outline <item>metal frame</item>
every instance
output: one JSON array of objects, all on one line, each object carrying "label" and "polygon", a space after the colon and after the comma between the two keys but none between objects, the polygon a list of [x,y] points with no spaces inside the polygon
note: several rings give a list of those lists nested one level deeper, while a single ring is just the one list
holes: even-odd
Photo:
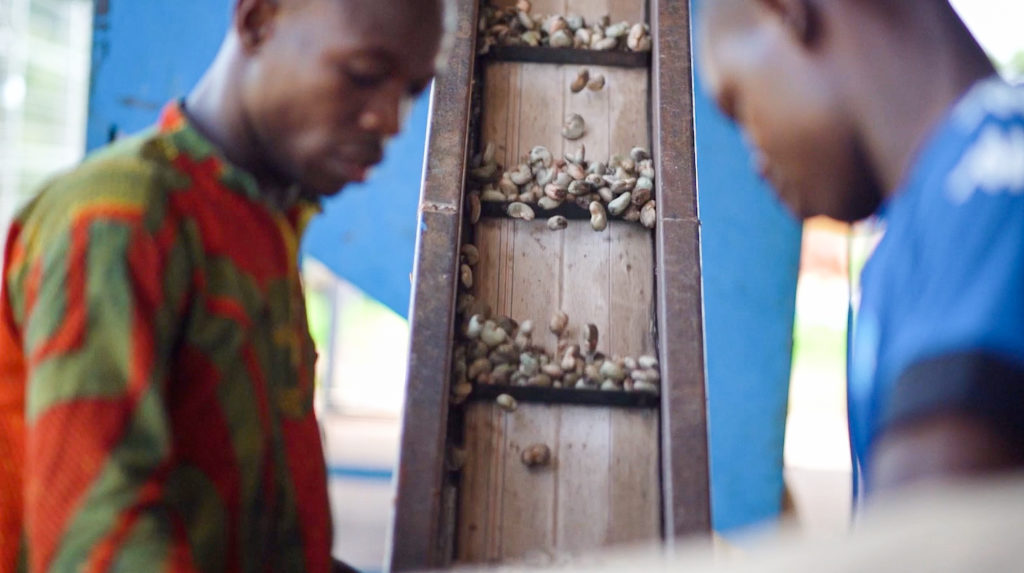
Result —
[{"label": "metal frame", "polygon": [[[431,126],[425,165],[410,317],[412,334],[393,523],[389,543],[389,570],[402,571],[448,566],[451,559],[451,539],[444,467],[449,426],[449,380],[458,274],[458,248],[461,241],[463,190],[472,115],[478,0],[457,0],[458,28],[446,70],[434,84],[431,106]],[[697,204],[689,0],[650,0],[652,29],[655,41],[652,65],[652,129],[659,180],[657,195],[659,219],[656,234],[656,300],[663,389],[661,401],[663,534],[669,541],[681,535],[711,533],[699,219]],[[536,55],[517,54],[518,61],[535,61]],[[635,56],[620,65],[635,65]],[[498,57],[512,57],[506,49]],[[579,60],[588,54],[574,54]]]},{"label": "metal frame", "polygon": [[699,212],[698,208],[694,124],[690,0],[651,0],[651,26],[655,42],[652,73],[653,147],[659,181],[657,186],[658,222],[656,230],[656,280],[659,347],[662,371],[662,450],[663,534],[670,543],[681,535],[710,535],[711,526],[707,414]]},{"label": "metal frame", "polygon": [[454,247],[460,243],[463,196],[475,60],[476,24],[479,0],[457,0],[457,29],[445,71],[434,82],[431,101],[431,126],[444,128],[429,129],[427,154],[425,162],[414,272],[415,279],[410,312],[411,334],[406,396],[396,483],[397,488],[388,555],[390,571],[403,571],[443,566],[450,559],[443,544],[443,472],[447,431],[450,363],[453,343],[454,309],[458,277],[458,252]]}]

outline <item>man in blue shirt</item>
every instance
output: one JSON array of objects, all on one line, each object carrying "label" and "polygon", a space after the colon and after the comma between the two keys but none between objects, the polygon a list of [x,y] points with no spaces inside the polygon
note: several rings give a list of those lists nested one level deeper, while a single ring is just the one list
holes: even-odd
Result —
[{"label": "man in blue shirt", "polygon": [[863,273],[861,306],[853,338],[849,384],[851,440],[861,484],[869,490],[886,490],[927,479],[973,475],[1024,467],[1024,90],[1006,85],[946,0],[714,0],[707,2],[700,28],[702,74],[722,110],[742,126],[752,145],[758,168],[798,218],[825,215],[851,223],[877,214],[887,231]]}]

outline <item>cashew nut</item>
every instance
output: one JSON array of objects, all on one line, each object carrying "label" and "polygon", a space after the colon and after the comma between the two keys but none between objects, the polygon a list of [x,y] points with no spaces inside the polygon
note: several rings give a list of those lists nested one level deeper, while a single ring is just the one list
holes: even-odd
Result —
[{"label": "cashew nut", "polygon": [[530,468],[535,468],[549,465],[551,460],[551,452],[549,446],[542,444],[533,444],[524,449],[521,455],[521,460],[523,464]]},{"label": "cashew nut", "polygon": [[569,318],[567,314],[562,311],[557,311],[552,317],[549,324],[549,330],[554,334],[560,336],[565,330],[568,324]]},{"label": "cashew nut", "polygon": [[640,368],[649,369],[657,369],[659,365],[659,361],[656,357],[649,355],[638,357],[637,362]]},{"label": "cashew nut", "polygon": [[656,207],[656,201],[651,200],[642,207],[641,212],[641,217],[640,221],[643,226],[650,229],[655,228],[657,220]]},{"label": "cashew nut", "polygon": [[511,396],[507,394],[502,394],[497,397],[495,401],[498,406],[503,410],[507,412],[512,412],[516,411],[518,404],[516,400]]},{"label": "cashew nut", "polygon": [[599,202],[595,201],[590,203],[589,208],[591,215],[591,225],[594,230],[599,232],[604,231],[607,227],[607,217],[604,206]]},{"label": "cashew nut", "polygon": [[570,88],[573,93],[578,93],[584,89],[587,85],[590,77],[589,72],[585,67],[579,71],[575,80],[571,83]]},{"label": "cashew nut", "polygon": [[630,206],[632,197],[631,193],[627,191],[608,204],[608,212],[613,216],[618,216],[624,213],[626,209]]},{"label": "cashew nut", "polygon": [[507,207],[507,212],[510,217],[527,221],[532,221],[535,217],[533,209],[524,203],[520,202],[513,202]]},{"label": "cashew nut", "polygon": [[585,132],[585,122],[581,115],[573,113],[567,117],[562,130],[562,135],[565,139],[572,140],[576,140],[582,137]]},{"label": "cashew nut", "polygon": [[532,165],[538,163],[546,168],[551,166],[553,159],[552,155],[546,147],[542,146],[535,146],[530,153],[530,161]]},{"label": "cashew nut", "polygon": [[581,350],[590,355],[594,354],[597,348],[599,336],[598,329],[596,325],[589,323],[581,330]]},{"label": "cashew nut", "polygon": [[553,231],[557,231],[566,229],[568,225],[568,220],[563,216],[554,216],[549,218],[547,224],[548,229]]},{"label": "cashew nut", "polygon": [[467,243],[462,246],[461,250],[461,254],[465,263],[472,267],[477,265],[479,261],[479,251],[475,245],[469,244]]},{"label": "cashew nut", "polygon": [[481,216],[482,209],[480,192],[471,192],[468,197],[469,203],[469,210],[470,224],[474,225],[478,223]]}]

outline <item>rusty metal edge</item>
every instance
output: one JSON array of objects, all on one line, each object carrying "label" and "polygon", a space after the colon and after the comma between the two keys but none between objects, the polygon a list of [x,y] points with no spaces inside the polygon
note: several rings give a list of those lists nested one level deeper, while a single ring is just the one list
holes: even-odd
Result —
[{"label": "rusty metal edge", "polygon": [[658,221],[655,237],[657,273],[656,277],[657,315],[663,380],[661,413],[663,533],[670,547],[679,536],[711,535],[711,520],[702,290],[700,259],[700,225],[698,209],[694,124],[690,0],[650,0],[652,31],[655,39],[652,76],[652,115],[653,149],[660,181],[657,187]]},{"label": "rusty metal edge", "polygon": [[446,566],[450,560],[449,548],[444,547],[442,498],[449,403],[449,375],[453,336],[459,239],[461,231],[462,201],[475,58],[478,0],[457,0],[457,27],[446,69],[434,82],[431,100],[431,119],[421,195],[419,228],[414,267],[414,286],[410,309],[410,341],[406,396],[401,433],[395,499],[388,541],[385,569],[397,572]]}]

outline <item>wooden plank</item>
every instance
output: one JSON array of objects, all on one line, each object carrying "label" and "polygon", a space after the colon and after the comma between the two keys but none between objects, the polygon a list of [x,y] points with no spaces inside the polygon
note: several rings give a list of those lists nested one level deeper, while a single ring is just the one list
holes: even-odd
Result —
[{"label": "wooden plank", "polygon": [[[626,21],[631,23],[648,22],[647,7],[648,2],[644,0],[606,0],[608,3],[607,11],[612,22]],[[569,0],[574,2],[578,2],[582,0]]]},{"label": "wooden plank", "polygon": [[500,515],[500,499],[495,499],[494,493],[502,475],[504,439],[504,421],[493,403],[472,404],[466,408],[464,449],[466,456],[466,462],[461,475],[456,559],[460,562],[482,563],[491,561],[499,557],[494,541],[498,539],[497,522],[492,516]]},{"label": "wooden plank", "polygon": [[603,91],[609,99],[609,137],[615,144],[613,153],[626,154],[635,146],[640,146],[650,150],[651,146],[649,111],[649,77],[647,71],[609,68],[602,70],[606,77],[606,86]]},{"label": "wooden plank", "polygon": [[[539,64],[507,64],[520,67],[518,134],[518,155],[527,154],[535,145],[544,145],[557,157],[563,154],[564,142],[561,131],[566,113],[565,94],[569,89],[561,89],[564,76],[563,66],[554,66]],[[485,108],[489,108],[490,104],[485,102]]]},{"label": "wooden plank", "polygon": [[564,406],[561,410],[557,452],[558,464],[556,514],[556,545],[559,551],[578,553],[604,545],[609,527],[610,508],[607,502],[613,484],[608,473],[611,454],[610,425],[611,410]]},{"label": "wooden plank", "polygon": [[502,497],[501,525],[499,537],[501,559],[506,560],[522,559],[532,552],[547,550],[552,544],[554,529],[554,514],[551,510],[555,502],[555,480],[558,464],[557,451],[552,451],[555,461],[551,466],[539,468],[527,468],[520,459],[523,449],[535,444],[543,444],[554,450],[558,428],[557,406],[530,404],[521,404],[515,412],[504,413],[505,427],[505,438],[503,468],[503,480],[496,489]]},{"label": "wooden plank", "polygon": [[[625,543],[656,539],[661,533],[661,518],[659,419],[657,412],[629,412],[614,409],[611,413],[611,461],[608,471],[613,486],[608,495],[609,521],[606,544]],[[638,356],[655,353],[653,273],[646,271],[654,269],[654,249],[650,232],[636,225],[614,222],[608,227],[611,234],[611,312],[615,319],[615,328],[609,332],[609,347],[624,355]]]},{"label": "wooden plank", "polygon": [[[467,459],[462,475],[457,528],[456,557],[459,562],[468,563],[491,562],[501,558],[502,518],[502,488],[506,443],[505,416],[490,402],[467,404],[464,430]],[[511,287],[513,243],[509,238],[512,234],[513,222],[507,219],[481,220],[476,229],[476,236],[481,255],[480,264],[475,268],[474,295],[497,309],[506,304]]]},{"label": "wooden plank", "polygon": [[610,259],[610,312],[614,319],[615,328],[607,332],[608,348],[618,355],[638,357],[647,354],[655,354],[655,317],[654,292],[654,247],[650,231],[638,225],[613,220],[609,226],[611,254]]},{"label": "wooden plank", "polygon": [[[530,0],[532,7],[531,14],[541,14],[545,15],[556,14],[565,14],[565,4],[566,0]],[[518,0],[485,0],[497,7],[504,7],[516,5]]]},{"label": "wooden plank", "polygon": [[[501,428],[483,423],[479,409],[495,410],[488,402],[470,403],[466,429],[468,457],[460,506],[459,561],[473,562],[520,558],[534,551],[582,552],[610,543],[654,538],[660,529],[658,437],[658,412],[569,405],[535,405],[524,399],[516,413],[504,415]],[[557,341],[545,332],[550,314],[561,308],[571,316],[566,338],[576,343],[582,325],[594,322],[602,336],[598,348],[610,354],[637,356],[654,351],[654,250],[650,231],[633,224],[613,222],[605,233],[594,233],[587,220],[573,220],[564,232],[550,233],[541,220],[530,222],[486,218],[476,226],[476,241],[482,257],[476,272],[475,295],[491,304],[495,313],[536,322],[535,341],[553,352]],[[572,94],[568,88],[580,65],[492,63],[485,68],[481,142],[496,142],[498,160],[511,169],[534,145],[545,145],[556,157],[585,143],[589,159],[605,161],[611,154],[625,154],[636,145],[650,147],[648,70],[588,66],[592,75],[605,74],[606,86],[603,91]],[[610,12],[615,19],[642,19],[643,2],[620,0],[536,0],[535,13],[577,12],[591,19]],[[550,444],[556,460],[549,474],[527,472],[518,459],[522,448],[534,441]],[[566,114],[579,112],[587,122],[587,134],[578,142],[565,142],[559,133]],[[501,389],[484,388],[477,391],[490,397]],[[491,432],[487,438],[468,435],[475,432]],[[627,15],[626,7],[641,11]]]},{"label": "wooden plank", "polygon": [[654,410],[646,411],[614,409],[610,411],[611,437],[611,456],[607,472],[611,486],[608,497],[609,516],[605,544],[633,543],[658,539],[661,532],[661,492],[659,470],[659,413]]},{"label": "wooden plank", "polygon": [[481,120],[481,147],[492,141],[497,147],[495,157],[498,162],[509,167],[516,161],[518,124],[520,67],[514,64],[504,63],[489,66],[484,70],[485,78],[483,85],[483,101],[486,102]]},{"label": "wooden plank", "polygon": [[609,271],[610,235],[606,233],[595,233],[588,223],[572,221],[563,233],[564,247],[562,279],[560,291],[561,308],[570,317],[566,337],[571,343],[578,343],[582,327],[590,323],[596,324],[599,332],[598,349],[607,350],[606,342],[609,330],[609,306],[610,278]]},{"label": "wooden plank", "polygon": [[[495,488],[502,497],[501,525],[499,533],[500,555],[504,560],[524,557],[528,552],[549,546],[554,533],[554,471],[529,471],[519,460],[521,450],[533,443],[543,443],[554,447],[558,423],[557,415],[552,415],[556,407],[524,404],[515,412],[507,414],[504,450],[505,461],[502,482]],[[510,233],[502,237],[510,246],[502,263],[511,266],[512,272],[506,276],[507,294],[495,307],[497,312],[520,322],[531,319],[536,325],[535,344],[545,343],[546,325],[558,304],[557,293],[550,286],[560,281],[561,237],[547,229],[543,220],[509,222]],[[518,102],[515,142],[508,142],[509,166],[513,159],[526,154],[536,145],[545,145],[554,154],[562,154],[560,131],[564,106],[558,85],[563,74],[561,66],[528,64],[518,66],[518,84],[509,83],[512,90],[518,90],[518,95],[509,99]],[[492,103],[485,101],[485,117]]]},{"label": "wooden plank", "polygon": [[515,234],[512,239],[514,246],[514,271],[512,293],[507,306],[501,311],[518,321],[532,320],[535,325],[534,344],[543,345],[553,354],[556,350],[554,336],[550,335],[547,328],[550,318],[559,308],[558,292],[551,285],[557,285],[560,279],[560,265],[562,254],[561,234],[550,231],[543,220],[528,221],[514,221]]},{"label": "wooden plank", "polygon": [[592,77],[602,73],[610,73],[610,69],[602,67],[564,66],[560,85],[565,104],[565,116],[575,112],[584,118],[586,127],[584,135],[580,140],[566,143],[566,148],[574,153],[582,144],[586,146],[587,158],[591,160],[606,161],[611,155],[609,95],[608,91],[603,89],[597,92],[587,89],[575,94],[571,92],[570,85],[582,69],[587,69]]},{"label": "wooden plank", "polygon": [[700,226],[697,203],[690,26],[690,4],[688,0],[651,0],[652,29],[662,32],[655,34],[652,105],[653,113],[654,153],[659,181],[657,186],[658,224],[655,236],[658,272],[656,280],[662,384],[662,467],[664,534],[671,544],[678,535],[710,535],[711,521],[703,328],[703,312],[700,258]]},{"label": "wooden plank", "polygon": [[420,223],[414,274],[416,278],[411,311],[411,338],[406,398],[396,484],[395,508],[388,540],[389,570],[400,571],[443,566],[450,562],[451,548],[442,545],[442,498],[447,431],[450,358],[453,346],[453,321],[459,250],[452,248],[460,243],[462,193],[466,163],[472,79],[475,63],[477,0],[455,0],[457,29],[444,73],[434,83],[432,97],[432,125],[444,127],[430,131],[420,211]]}]

